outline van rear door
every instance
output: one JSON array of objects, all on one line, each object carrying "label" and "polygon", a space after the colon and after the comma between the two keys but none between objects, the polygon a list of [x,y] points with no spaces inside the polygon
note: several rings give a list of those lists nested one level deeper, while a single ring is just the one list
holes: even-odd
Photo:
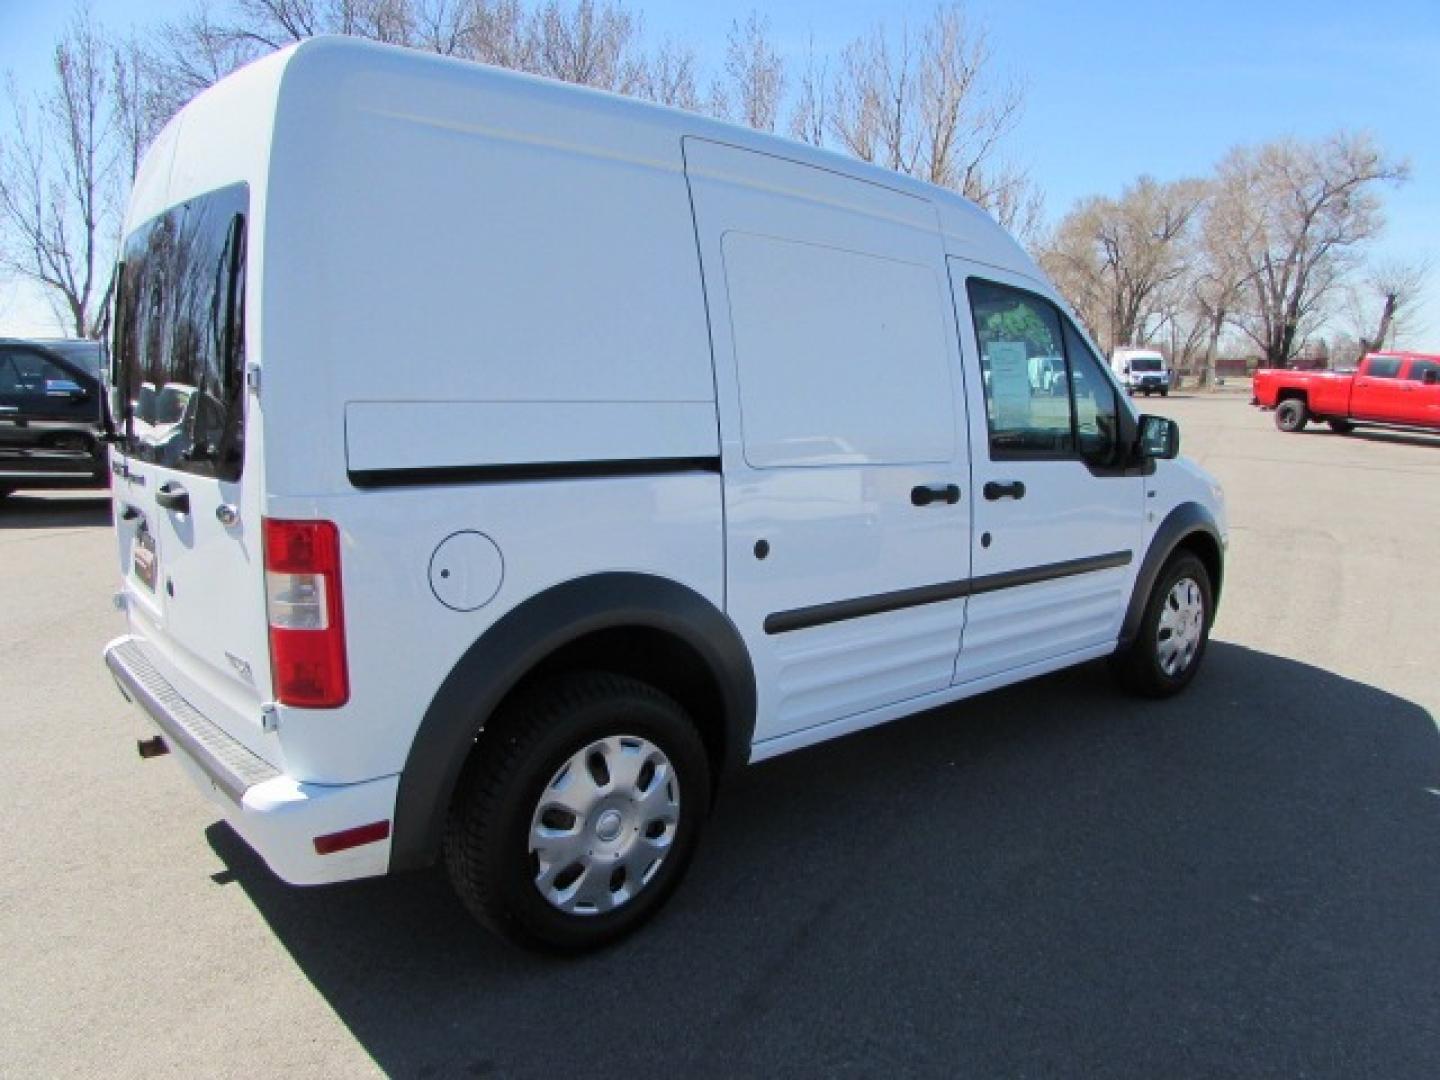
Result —
[{"label": "van rear door", "polygon": [[116,413],[120,420],[115,489],[123,568],[132,629],[145,640],[153,661],[193,703],[236,738],[261,753],[260,704],[270,696],[258,458],[247,471],[244,321],[248,187],[239,183],[192,198],[141,225],[127,238],[116,324]]}]

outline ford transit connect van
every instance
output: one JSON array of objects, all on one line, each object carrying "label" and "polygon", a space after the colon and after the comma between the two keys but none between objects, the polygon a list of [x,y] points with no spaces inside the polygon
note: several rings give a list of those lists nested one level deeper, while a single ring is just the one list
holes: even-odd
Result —
[{"label": "ford transit connect van", "polygon": [[[357,41],[317,38],[242,69],[186,106],[148,152],[128,208],[113,354],[118,563],[128,631],[104,652],[121,690],[160,730],[145,751],[171,750],[233,827],[286,882],[322,884],[444,862],[463,900],[483,922],[524,943],[579,949],[614,939],[652,914],[681,879],[721,779],[739,767],[1057,669],[1109,656],[1124,683],[1150,696],[1180,691],[1200,667],[1221,584],[1226,525],[1215,482],[1182,459],[1172,422],[1138,415],[1039,269],[987,215],[955,195],[852,160],[677,111],[485,67]],[[165,431],[136,414],[145,393],[184,399]],[[1044,390],[1031,377],[1036,356],[1064,367]]]}]

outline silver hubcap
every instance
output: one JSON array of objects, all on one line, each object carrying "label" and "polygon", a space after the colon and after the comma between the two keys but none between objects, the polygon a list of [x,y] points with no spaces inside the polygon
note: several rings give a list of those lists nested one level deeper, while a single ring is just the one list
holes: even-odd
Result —
[{"label": "silver hubcap", "polygon": [[1177,581],[1170,591],[1161,610],[1157,634],[1157,656],[1162,671],[1173,678],[1183,673],[1194,659],[1203,637],[1205,614],[1203,594],[1195,581],[1187,577]]},{"label": "silver hubcap", "polygon": [[544,788],[532,819],[529,842],[537,888],[551,905],[571,915],[594,915],[614,910],[632,899],[652,880],[672,847],[679,820],[680,794],[677,776],[666,754],[645,738],[621,735],[599,740],[584,747],[564,762]]}]

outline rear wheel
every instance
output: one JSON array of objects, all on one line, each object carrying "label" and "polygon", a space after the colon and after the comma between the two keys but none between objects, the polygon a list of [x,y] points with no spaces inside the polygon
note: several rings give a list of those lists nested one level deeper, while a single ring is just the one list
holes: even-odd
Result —
[{"label": "rear wheel", "polygon": [[1354,429],[1354,424],[1347,420],[1339,419],[1331,419],[1326,422],[1333,433],[1340,434],[1350,434]]},{"label": "rear wheel", "polygon": [[1168,388],[1164,388],[1159,391],[1161,398],[1168,397],[1169,390]]},{"label": "rear wheel", "polygon": [[696,844],[710,801],[709,765],[698,733],[683,709],[669,697],[638,680],[602,673],[565,674],[516,700],[494,719],[462,781],[448,826],[444,856],[451,881],[464,904],[481,922],[518,943],[561,951],[578,951],[604,945],[635,929],[657,911],[680,881]]},{"label": "rear wheel", "polygon": [[1127,689],[1147,697],[1166,697],[1179,692],[1192,680],[1203,659],[1213,615],[1213,592],[1209,574],[1201,560],[1187,550],[1173,556],[1156,579],[1134,640],[1127,648],[1112,657],[1112,670]]},{"label": "rear wheel", "polygon": [[1292,398],[1282,401],[1277,407],[1275,413],[1275,424],[1279,430],[1289,433],[1297,432],[1303,429],[1309,418],[1308,410],[1304,402],[1298,399]]}]

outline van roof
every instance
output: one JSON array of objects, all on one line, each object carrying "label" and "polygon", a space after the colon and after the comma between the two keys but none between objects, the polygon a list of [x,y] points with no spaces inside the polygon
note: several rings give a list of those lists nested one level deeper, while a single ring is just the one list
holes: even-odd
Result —
[{"label": "van roof", "polygon": [[[434,120],[455,124],[457,111],[479,131],[487,127],[486,97],[498,95],[515,104],[533,103],[537,118],[561,121],[535,138],[610,157],[634,155],[656,165],[662,153],[674,168],[676,142],[689,135],[793,160],[925,199],[934,207],[948,253],[1039,279],[1044,277],[1018,243],[983,209],[956,193],[850,157],[694,113],[604,91],[440,55],[343,36],[318,36],[288,47],[251,64],[206,90],[174,117],[155,142],[160,145],[195,113],[224,116],[236,109],[273,108],[272,126],[289,107],[303,107],[303,100],[319,92],[341,94],[367,73],[405,73],[429,83],[443,83],[447,114]],[[580,110],[601,123],[564,123],[556,109]],[[145,220],[164,206],[132,207],[132,221]],[[170,191],[168,202],[187,195]]]}]

